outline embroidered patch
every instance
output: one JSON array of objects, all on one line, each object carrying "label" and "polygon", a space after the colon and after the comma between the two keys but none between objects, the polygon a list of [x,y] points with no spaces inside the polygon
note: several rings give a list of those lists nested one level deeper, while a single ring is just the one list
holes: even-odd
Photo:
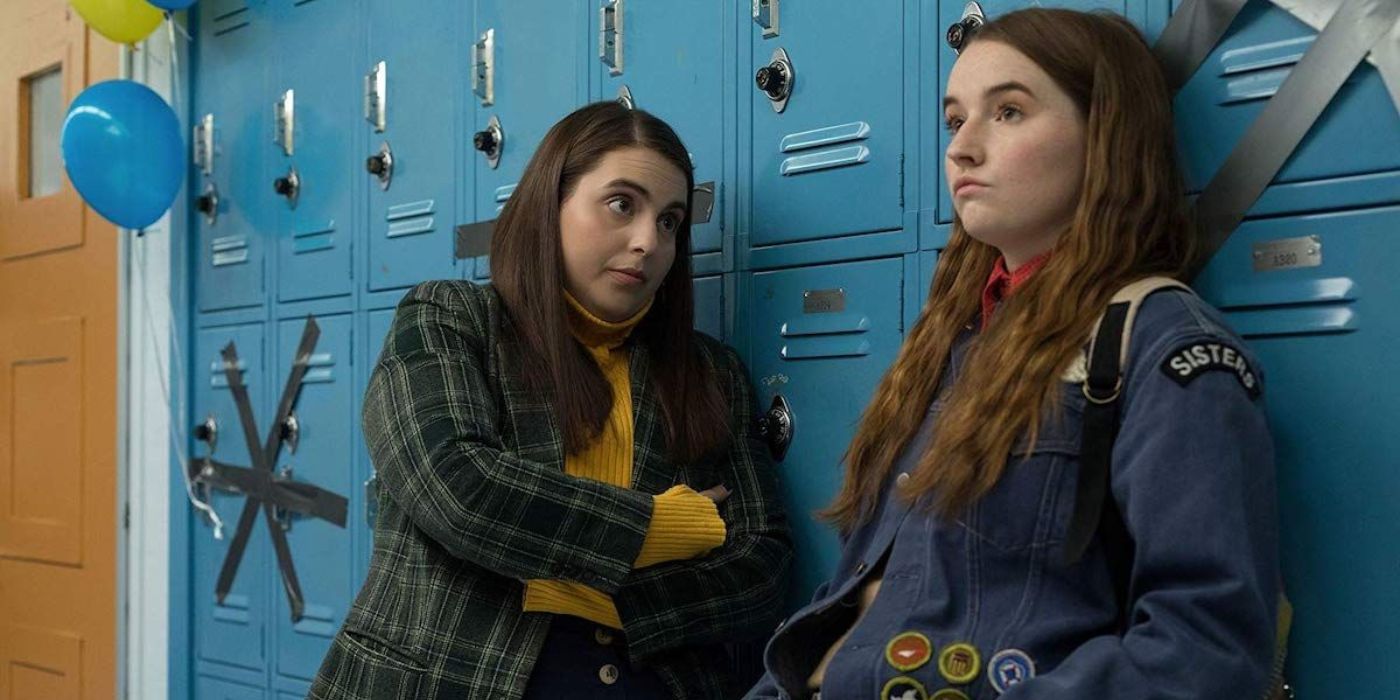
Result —
[{"label": "embroidered patch", "polygon": [[882,700],[928,700],[928,694],[923,685],[913,678],[905,676],[899,676],[888,681],[884,686],[881,693]]},{"label": "embroidered patch", "polygon": [[1035,663],[1028,654],[1017,649],[1006,649],[996,653],[988,663],[988,678],[991,685],[998,694],[1004,693],[1012,686],[1023,682],[1036,676]]},{"label": "embroidered patch", "polygon": [[929,661],[933,653],[932,644],[926,636],[916,631],[908,631],[900,634],[890,640],[886,647],[885,656],[888,663],[897,670],[906,672],[917,669]]},{"label": "embroidered patch", "polygon": [[1182,345],[1172,352],[1160,366],[1163,373],[1184,387],[1206,372],[1216,371],[1227,372],[1235,376],[1251,398],[1257,398],[1261,392],[1257,377],[1242,353],[1232,346],[1217,342],[1196,342]]},{"label": "embroidered patch", "polygon": [[980,669],[980,656],[976,648],[967,643],[959,642],[945,647],[939,656],[938,669],[943,678],[951,684],[968,684],[978,676]]}]

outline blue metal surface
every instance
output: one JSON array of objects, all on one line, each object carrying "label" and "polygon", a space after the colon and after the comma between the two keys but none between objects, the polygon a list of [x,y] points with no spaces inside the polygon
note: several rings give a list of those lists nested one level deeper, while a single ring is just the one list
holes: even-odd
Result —
[{"label": "blue metal surface", "polygon": [[[787,3],[780,5],[779,35],[770,38],[746,16],[752,53],[747,79],[736,87],[749,92],[752,124],[751,165],[753,191],[750,242],[757,246],[897,228],[903,226],[903,89],[905,10],[903,0],[875,0],[859,3],[828,3],[819,8]],[[756,88],[753,77],[758,69],[769,64],[775,48],[785,48],[796,70],[791,96],[782,114],[774,111],[767,95]]]},{"label": "blue metal surface", "polygon": [[[290,468],[293,481],[313,484],[354,501],[356,486],[353,470],[352,437],[358,416],[351,315],[317,315],[320,336],[311,356],[293,412],[299,427],[299,439],[295,453],[284,443],[273,468],[278,472]],[[323,520],[292,516],[285,532],[305,601],[303,619],[294,623],[276,568],[271,566],[269,586],[276,604],[272,608],[277,674],[311,681],[358,588],[348,531]],[[268,377],[279,394],[289,372],[306,322],[300,318],[281,321],[277,326],[277,345],[273,356],[275,371]],[[352,508],[350,522],[356,521]]]},{"label": "blue metal surface", "polygon": [[355,125],[365,136],[364,159],[387,141],[393,155],[393,177],[387,190],[381,189],[378,180],[360,168],[360,188],[368,193],[368,283],[371,290],[403,288],[422,280],[458,276],[452,253],[454,224],[463,221],[458,200],[459,178],[470,193],[473,170],[465,160],[473,153],[461,150],[463,126],[471,123],[475,103],[461,94],[470,91],[462,59],[466,37],[461,28],[470,10],[451,0],[425,0],[409,3],[386,0],[369,0],[368,15],[369,56],[363,71],[384,60],[387,74],[386,129],[377,134],[365,119]]},{"label": "blue metal surface", "polygon": [[[201,516],[195,519],[191,535],[192,595],[195,651],[197,658],[264,674],[267,661],[265,633],[268,611],[268,571],[272,565],[266,528],[260,517],[255,524],[235,580],[222,605],[215,602],[215,584],[246,499],[241,495],[210,489],[209,502],[224,523],[224,539],[214,540],[213,529]],[[212,416],[218,428],[213,456],[225,463],[238,466],[252,466],[238,412],[227,383],[220,351],[230,342],[234,342],[255,418],[264,422],[257,429],[265,432],[268,419],[264,369],[263,328],[262,324],[204,329],[196,331],[191,372],[191,415],[186,419],[191,426]],[[209,454],[208,446],[191,438],[186,451],[193,458]],[[261,445],[262,434],[255,439]]]},{"label": "blue metal surface", "polygon": [[[1222,41],[1175,99],[1178,135],[1188,187],[1197,192],[1206,185],[1316,38],[1316,31],[1266,0],[1253,0],[1245,6]],[[1354,72],[1274,179],[1274,183],[1299,183],[1400,170],[1400,117],[1375,67],[1363,62]],[[1264,203],[1270,214],[1351,206],[1360,198],[1376,199],[1366,192],[1371,188],[1384,188],[1393,197],[1397,187],[1392,176],[1350,179],[1342,187],[1315,188],[1305,200],[1291,196]],[[1256,206],[1254,214],[1265,213]]]},{"label": "blue metal surface", "polygon": [[[1265,392],[1278,456],[1283,558],[1286,589],[1296,609],[1288,677],[1302,698],[1400,697],[1400,678],[1355,672],[1359,668],[1385,668],[1395,639],[1400,638],[1400,589],[1393,580],[1399,561],[1392,545],[1400,536],[1394,505],[1400,501],[1400,482],[1393,465],[1400,443],[1393,425],[1400,406],[1394,387],[1394,346],[1400,339],[1400,320],[1393,306],[1400,292],[1392,267],[1400,246],[1396,233],[1400,207],[1395,206],[1245,222],[1202,274],[1197,286],[1258,352],[1265,372]],[[1316,235],[1321,254],[1320,266],[1254,272],[1254,245],[1259,242]]]},{"label": "blue metal surface", "polygon": [[[194,49],[202,73],[195,83],[192,118],[215,114],[213,174],[208,180],[218,189],[218,219],[210,226],[202,215],[190,217],[198,244],[193,252],[197,269],[197,302],[199,310],[210,311],[263,305],[265,298],[265,252],[273,222],[270,210],[258,205],[271,195],[271,177],[266,175],[267,138],[271,132],[265,118],[271,102],[263,99],[267,89],[269,68],[263,57],[271,43],[271,20],[261,2],[250,5],[243,0],[218,0],[196,14]],[[196,196],[204,191],[205,179],[198,176],[187,189]]]},{"label": "blue metal surface", "polygon": [[[793,440],[784,460],[778,465],[780,485],[792,525],[797,554],[791,603],[808,600],[816,586],[830,575],[840,551],[833,529],[812,517],[814,512],[829,505],[843,474],[840,462],[864,405],[902,341],[905,266],[902,257],[745,274],[739,302],[750,349],[748,364],[763,411],[778,394],[790,403],[795,421]],[[810,295],[824,293],[839,296],[843,301],[829,312],[816,309]]]}]

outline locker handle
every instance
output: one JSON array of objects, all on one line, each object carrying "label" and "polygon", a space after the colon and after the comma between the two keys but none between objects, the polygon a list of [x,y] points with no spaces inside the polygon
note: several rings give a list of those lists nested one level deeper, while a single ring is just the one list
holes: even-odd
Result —
[{"label": "locker handle", "polygon": [[377,152],[366,159],[366,171],[370,174],[375,176],[382,191],[387,191],[392,180],[394,164],[394,160],[391,149],[386,140],[380,146]]},{"label": "locker handle", "polygon": [[599,57],[601,62],[609,67],[610,76],[623,74],[623,25],[624,19],[623,0],[605,0],[599,11]]},{"label": "locker handle", "polygon": [[752,0],[752,20],[763,30],[762,35],[766,38],[777,36],[779,32],[779,8],[780,0]]}]

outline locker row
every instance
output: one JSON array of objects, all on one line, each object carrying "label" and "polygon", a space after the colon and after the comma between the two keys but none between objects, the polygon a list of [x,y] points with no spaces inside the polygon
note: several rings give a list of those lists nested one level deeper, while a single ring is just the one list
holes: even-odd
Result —
[{"label": "locker row", "polygon": [[[772,0],[657,5],[624,0],[560,3],[545,0],[393,3],[386,0],[217,0],[196,15],[191,226],[198,232],[197,310],[211,312],[400,290],[423,278],[488,278],[488,258],[454,259],[454,226],[495,218],[536,145],[551,123],[587,101],[619,98],[670,121],[690,148],[697,183],[708,183],[717,201],[712,219],[693,232],[698,272],[715,273],[939,248],[953,209],[941,179],[941,154],[948,143],[938,102],[955,55],[944,32],[969,12],[993,16],[1022,5],[1016,0],[888,0],[808,5]],[[1177,97],[1183,166],[1192,192],[1201,190],[1312,42],[1315,33],[1301,22],[1263,0],[1249,4],[1227,37]],[[1400,129],[1377,129],[1372,115],[1394,113],[1378,72],[1363,64],[1252,211],[1269,215],[1387,201],[1400,189]],[[1137,21],[1151,39],[1166,20],[1168,8],[1159,0],[1083,0],[1053,4],[1118,11]]]}]

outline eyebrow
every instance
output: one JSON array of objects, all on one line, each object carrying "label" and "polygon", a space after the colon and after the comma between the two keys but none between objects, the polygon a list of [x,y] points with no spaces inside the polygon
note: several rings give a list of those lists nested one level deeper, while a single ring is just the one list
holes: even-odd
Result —
[{"label": "eyebrow", "polygon": [[[619,186],[630,188],[636,191],[649,200],[652,199],[651,193],[642,185],[634,181],[624,178],[618,178],[608,183],[605,187],[609,188]],[[674,208],[686,211],[686,205],[678,201],[673,201],[664,208],[669,209]]]},{"label": "eyebrow", "polygon": [[[984,93],[984,98],[989,97],[995,94],[1014,91],[1018,91],[1026,93],[1030,97],[1035,98],[1035,94],[1030,89],[1020,82],[1012,81],[1007,81],[993,86],[987,89]],[[958,100],[951,96],[945,96],[943,100],[943,105],[945,108],[949,106],[959,104]]]}]

